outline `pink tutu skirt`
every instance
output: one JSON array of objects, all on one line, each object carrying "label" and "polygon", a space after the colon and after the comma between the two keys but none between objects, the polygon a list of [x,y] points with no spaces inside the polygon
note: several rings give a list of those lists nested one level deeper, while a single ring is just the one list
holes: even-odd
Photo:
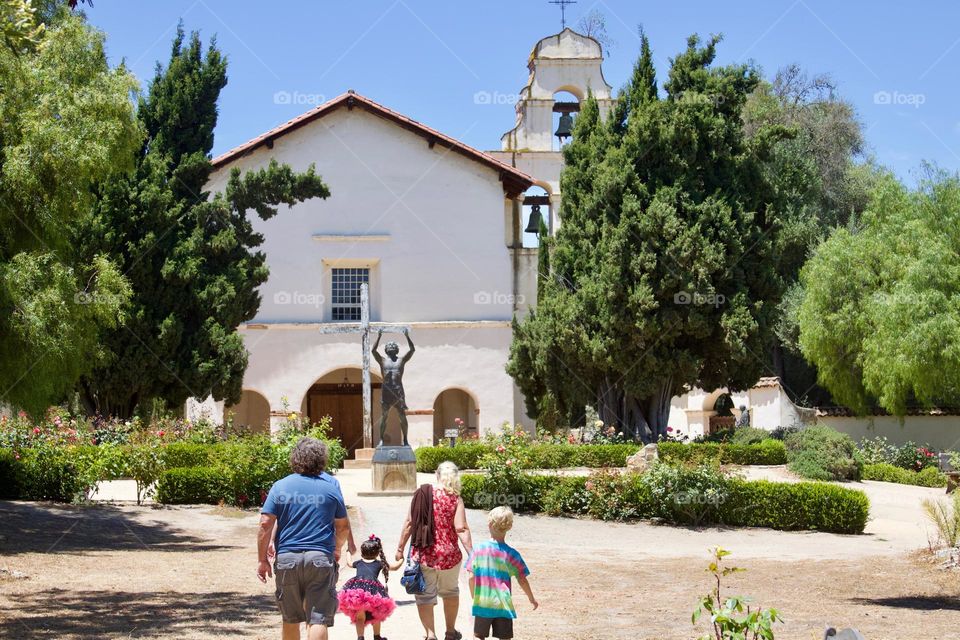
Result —
[{"label": "pink tutu skirt", "polygon": [[378,582],[355,577],[348,580],[338,595],[339,605],[339,611],[354,621],[363,616],[367,624],[381,623],[391,615],[396,607],[395,603],[389,596],[385,588]]}]

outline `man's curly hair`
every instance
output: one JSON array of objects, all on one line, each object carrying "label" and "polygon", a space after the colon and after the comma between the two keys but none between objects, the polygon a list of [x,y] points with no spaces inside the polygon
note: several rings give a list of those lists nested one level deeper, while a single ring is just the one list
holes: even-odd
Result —
[{"label": "man's curly hair", "polygon": [[299,440],[291,452],[289,461],[292,472],[309,476],[320,475],[326,468],[328,457],[328,449],[325,443],[315,438],[305,437]]}]

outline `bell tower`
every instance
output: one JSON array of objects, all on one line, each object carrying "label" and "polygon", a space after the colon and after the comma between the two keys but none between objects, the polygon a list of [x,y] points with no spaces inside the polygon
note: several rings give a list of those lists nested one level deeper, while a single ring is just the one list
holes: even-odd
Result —
[{"label": "bell tower", "polygon": [[537,202],[524,202],[527,211],[533,204],[550,205],[544,219],[551,234],[560,222],[561,197],[559,183],[563,162],[561,147],[567,141],[582,100],[590,93],[597,99],[601,116],[606,116],[613,103],[610,86],[603,77],[602,66],[603,58],[601,45],[592,38],[565,27],[560,33],[541,39],[533,48],[528,59],[528,80],[517,96],[515,126],[501,137],[501,149],[490,153],[502,161],[528,173],[547,194],[529,198]]}]

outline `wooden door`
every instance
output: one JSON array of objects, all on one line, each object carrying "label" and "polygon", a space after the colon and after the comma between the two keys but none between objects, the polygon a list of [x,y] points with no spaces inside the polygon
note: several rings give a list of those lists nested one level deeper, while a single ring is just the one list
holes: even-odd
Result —
[{"label": "wooden door", "polygon": [[363,446],[362,399],[362,394],[349,392],[345,393],[335,393],[327,391],[310,396],[309,409],[309,416],[312,421],[318,421],[325,416],[331,416],[331,435],[339,439],[352,456],[354,450]]}]

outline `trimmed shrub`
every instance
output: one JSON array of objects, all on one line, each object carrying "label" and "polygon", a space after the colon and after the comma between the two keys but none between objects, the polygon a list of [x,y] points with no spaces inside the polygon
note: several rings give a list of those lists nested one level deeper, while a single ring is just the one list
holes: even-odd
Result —
[{"label": "trimmed shrub", "polygon": [[947,483],[946,476],[934,467],[927,467],[919,472],[907,470],[888,463],[864,464],[861,479],[888,482],[927,487],[945,487]]},{"label": "trimmed shrub", "polygon": [[157,483],[156,498],[158,502],[166,504],[218,504],[222,502],[231,502],[233,495],[232,482],[221,469],[207,467],[170,468],[162,473]]},{"label": "trimmed shrub", "polygon": [[751,444],[757,444],[771,438],[770,431],[757,427],[747,426],[736,428],[727,442],[744,445]]},{"label": "trimmed shrub", "polygon": [[13,451],[0,449],[0,499],[12,500],[19,499],[21,496],[19,461]]},{"label": "trimmed shrub", "polygon": [[720,505],[719,516],[722,523],[735,526],[765,527],[782,530],[817,530],[836,533],[858,534],[863,532],[869,515],[869,500],[863,492],[831,484],[813,482],[783,483],[760,480],[754,481],[731,479],[728,484],[726,500]]},{"label": "trimmed shrub", "polygon": [[[627,458],[641,449],[638,444],[610,444],[588,445],[552,444],[532,444],[523,448],[522,460],[524,468],[535,469],[555,469],[573,467],[606,468],[625,467]],[[466,443],[451,447],[421,447],[416,450],[417,470],[424,473],[434,472],[441,462],[448,460],[455,463],[460,469],[479,469],[483,467],[484,457],[494,453],[494,447],[485,443]]]},{"label": "trimmed shrub", "polygon": [[660,459],[666,462],[674,462],[694,465],[711,464],[764,465],[787,464],[787,449],[781,441],[768,439],[756,444],[715,443],[711,442],[697,443],[661,442],[657,445]]},{"label": "trimmed shrub", "polygon": [[174,442],[164,447],[161,457],[164,467],[167,469],[209,466],[217,455],[219,446],[215,444],[199,444],[188,442]]},{"label": "trimmed shrub", "polygon": [[68,459],[62,451],[25,449],[20,452],[21,457],[14,466],[18,498],[29,500],[47,500],[57,502],[72,502],[83,495],[86,488],[79,465]]},{"label": "trimmed shrub", "polygon": [[[609,520],[623,520],[658,516],[671,523],[704,525],[721,523],[733,526],[762,527],[783,530],[814,530],[850,534],[863,533],[869,514],[869,501],[864,492],[831,484],[814,482],[788,483],[727,478],[712,468],[677,468],[662,464],[646,475],[600,472],[588,478],[580,477],[528,476],[520,490],[526,492],[514,497],[514,509],[520,511],[541,511],[551,515],[586,515]],[[467,507],[486,509],[496,505],[489,502],[484,490],[486,479],[480,475],[464,475],[462,496]]]},{"label": "trimmed shrub", "polygon": [[452,447],[421,447],[415,450],[418,472],[434,473],[441,462],[451,461],[461,469],[477,469],[481,467],[480,460],[483,456],[491,452],[492,448],[487,445],[479,443],[462,443]]},{"label": "trimmed shrub", "polygon": [[579,476],[575,477],[556,477],[546,490],[542,499],[543,511],[549,515],[555,516],[566,515],[586,515],[590,510],[590,500],[586,489],[587,477]]},{"label": "trimmed shrub", "polygon": [[859,480],[862,472],[862,464],[859,459],[854,441],[847,435],[825,426],[812,426],[789,436],[786,441],[787,453],[790,470],[803,477],[815,480]]}]

